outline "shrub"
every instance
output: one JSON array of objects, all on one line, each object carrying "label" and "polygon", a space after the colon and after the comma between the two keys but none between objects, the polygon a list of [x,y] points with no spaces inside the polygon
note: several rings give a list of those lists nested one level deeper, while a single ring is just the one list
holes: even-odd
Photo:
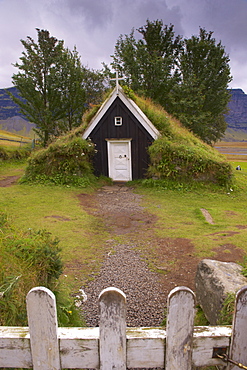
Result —
[{"label": "shrub", "polygon": [[29,157],[31,152],[31,145],[27,145],[20,148],[6,147],[0,146],[0,161],[15,160],[25,159]]},{"label": "shrub", "polygon": [[57,238],[53,238],[51,234],[44,230],[38,231],[30,230],[23,232],[14,230],[8,225],[6,214],[0,213],[1,226],[0,241],[0,325],[27,325],[26,300],[26,296],[29,290],[36,286],[44,286],[52,290],[57,298],[57,307],[59,324],[68,326],[75,323],[79,316],[74,305],[74,301],[69,296],[67,292],[62,289],[58,279],[62,272],[62,262],[60,256],[60,251]]},{"label": "shrub", "polygon": [[226,162],[224,158],[220,156],[211,148],[206,145],[196,145],[193,142],[173,141],[164,136],[158,139],[149,147],[149,151],[151,162],[148,173],[150,177],[154,176],[160,179],[169,178],[175,180],[192,180],[208,182],[214,182],[220,185],[226,185],[230,183],[232,178],[232,169],[230,164]]},{"label": "shrub", "polygon": [[22,181],[25,182],[33,182],[50,183],[62,185],[87,186],[92,181],[94,177],[92,173],[91,157],[95,151],[94,144],[89,141],[84,140],[76,135],[69,134],[65,137],[61,137],[44,149],[39,150],[30,157],[26,171]]}]

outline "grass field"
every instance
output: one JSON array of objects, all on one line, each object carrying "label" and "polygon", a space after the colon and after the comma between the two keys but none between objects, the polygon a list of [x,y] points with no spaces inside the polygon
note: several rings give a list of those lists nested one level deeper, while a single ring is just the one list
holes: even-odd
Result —
[{"label": "grass field", "polygon": [[29,137],[27,137],[12,133],[2,130],[0,130],[0,144],[1,146],[14,147],[19,147],[23,145],[25,145],[32,142],[32,139]]},{"label": "grass field", "polygon": [[[79,192],[86,194],[96,190],[90,188],[82,189],[55,186],[27,185],[16,184],[10,187],[1,188],[0,195],[0,210],[7,214],[10,222],[14,227],[24,230],[30,229],[45,229],[59,238],[65,269],[66,280],[72,291],[76,291],[93,274],[97,274],[102,260],[102,256],[106,251],[107,245],[106,240],[113,237],[104,229],[103,223],[96,217],[86,212],[80,204],[78,197]],[[247,252],[246,242],[247,238],[247,162],[232,162],[233,167],[240,163],[243,171],[234,171],[235,179],[232,189],[215,188],[211,186],[200,186],[193,190],[180,186],[173,190],[161,187],[151,188],[136,187],[136,191],[144,195],[143,204],[149,211],[159,218],[153,230],[156,236],[174,238],[180,237],[190,239],[195,248],[196,255],[202,258],[213,257],[215,247],[224,246],[227,251],[227,245],[232,244]],[[10,164],[0,167],[0,179],[9,176],[20,175],[24,170],[25,164]],[[214,220],[213,226],[206,222],[200,211],[201,207],[207,209],[210,213]]]},{"label": "grass field", "polygon": [[247,162],[247,142],[242,141],[240,142],[219,142],[215,144],[215,148],[221,153],[224,154],[229,161],[237,162],[239,161],[243,162]]}]

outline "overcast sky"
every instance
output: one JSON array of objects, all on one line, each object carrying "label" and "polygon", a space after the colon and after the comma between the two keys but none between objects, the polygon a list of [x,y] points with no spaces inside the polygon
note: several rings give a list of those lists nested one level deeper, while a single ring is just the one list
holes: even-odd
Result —
[{"label": "overcast sky", "polygon": [[215,39],[221,42],[230,58],[230,63],[233,80],[229,87],[236,88],[242,88],[247,94],[247,0],[0,0],[0,88],[6,88],[12,86],[11,77],[18,70],[11,65],[18,61],[24,49],[20,41],[30,35],[36,42],[37,38],[36,28],[48,30],[50,34],[60,40],[64,40],[65,46],[72,50],[75,45],[81,57],[82,63],[90,68],[101,69],[103,62],[110,64],[116,42],[120,34],[129,34],[133,28],[138,28],[145,25],[147,18],[151,21],[162,19],[164,24],[174,24],[175,33],[187,37],[199,34],[199,27],[203,27],[208,31],[213,31]]}]

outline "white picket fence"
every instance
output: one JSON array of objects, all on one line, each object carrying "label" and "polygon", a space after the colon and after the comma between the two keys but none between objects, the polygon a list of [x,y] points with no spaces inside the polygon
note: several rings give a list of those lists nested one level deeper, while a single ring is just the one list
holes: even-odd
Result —
[{"label": "white picket fence", "polygon": [[[159,367],[168,370],[188,370],[196,367],[212,365],[224,365],[221,359],[212,357],[215,351],[224,351],[236,361],[246,365],[247,361],[247,287],[242,288],[236,296],[235,316],[233,326],[199,327],[194,327],[195,297],[193,292],[185,287],[176,288],[169,293],[168,300],[168,314],[166,331],[163,327],[147,328],[126,328],[126,298],[123,292],[115,288],[108,288],[102,291],[99,298],[100,324],[99,328],[65,328],[57,326],[57,319],[55,298],[52,292],[43,287],[36,287],[27,294],[27,306],[29,327],[0,327],[0,367],[29,368],[46,370],[71,369],[94,369],[109,370],[113,369],[122,370],[127,368],[152,368]],[[236,369],[238,367],[228,364],[227,369]]]}]

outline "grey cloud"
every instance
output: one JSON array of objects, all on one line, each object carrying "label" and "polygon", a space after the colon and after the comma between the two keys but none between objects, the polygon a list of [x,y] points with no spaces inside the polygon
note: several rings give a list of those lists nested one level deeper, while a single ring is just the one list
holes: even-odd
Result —
[{"label": "grey cloud", "polygon": [[51,34],[59,39],[63,39],[66,45],[71,49],[76,45],[78,51],[82,58],[82,63],[92,68],[101,68],[101,62],[111,62],[110,56],[114,51],[114,47],[120,34],[129,34],[132,28],[136,29],[144,25],[147,19],[151,20],[162,19],[164,24],[173,24],[175,32],[185,37],[189,37],[193,34],[198,34],[200,26],[214,32],[214,36],[217,41],[221,40],[230,56],[234,80],[231,86],[243,88],[247,93],[247,71],[245,67],[247,56],[246,40],[247,30],[247,0],[241,0],[99,0],[0,0],[0,87],[6,87],[11,85],[11,77],[14,71],[10,64],[18,61],[22,51],[20,40],[30,36],[36,39],[36,27],[49,30]]},{"label": "grey cloud", "polygon": [[107,24],[112,21],[113,11],[113,2],[109,1],[101,1],[79,0],[67,0],[67,4],[72,16],[77,18],[81,17],[88,26],[92,28],[99,28],[103,27]]}]

